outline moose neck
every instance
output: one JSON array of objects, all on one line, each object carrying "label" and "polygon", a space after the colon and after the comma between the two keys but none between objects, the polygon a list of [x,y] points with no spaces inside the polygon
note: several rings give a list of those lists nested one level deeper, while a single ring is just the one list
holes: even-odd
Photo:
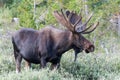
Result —
[{"label": "moose neck", "polygon": [[59,38],[62,38],[56,41],[58,42],[55,43],[57,43],[56,48],[57,48],[57,52],[58,54],[62,54],[67,51],[71,49],[73,44],[73,33],[69,31],[65,31],[62,33],[61,34]]}]

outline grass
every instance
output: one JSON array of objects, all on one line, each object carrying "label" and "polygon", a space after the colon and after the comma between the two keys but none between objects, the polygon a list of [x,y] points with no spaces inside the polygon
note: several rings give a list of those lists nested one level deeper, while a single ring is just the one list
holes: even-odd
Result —
[{"label": "grass", "polygon": [[[74,58],[74,52],[71,50],[65,53],[62,58],[61,62],[61,66],[60,69],[51,71],[49,69],[49,65],[48,63],[48,67],[44,69],[39,69],[39,65],[32,64],[32,69],[26,71],[24,67],[24,61],[23,59],[22,66],[22,72],[18,74],[16,74],[15,69],[15,63],[13,54],[13,50],[11,41],[11,37],[12,33],[16,30],[16,25],[10,22],[11,20],[10,14],[9,14],[4,15],[9,17],[5,23],[0,17],[1,26],[0,24],[0,79],[3,80],[120,80],[120,57],[119,59],[120,53],[119,54],[120,48],[120,44],[119,46],[120,41],[118,36],[115,36],[113,32],[106,32],[108,33],[101,37],[103,38],[96,37],[96,43],[95,41],[96,50],[94,53],[86,54],[83,52],[79,54],[76,62],[75,63],[73,62]],[[5,12],[10,13],[10,11],[9,10],[5,10]],[[90,38],[94,38],[92,34]],[[4,16],[2,15],[4,12],[2,12],[1,16]]]}]

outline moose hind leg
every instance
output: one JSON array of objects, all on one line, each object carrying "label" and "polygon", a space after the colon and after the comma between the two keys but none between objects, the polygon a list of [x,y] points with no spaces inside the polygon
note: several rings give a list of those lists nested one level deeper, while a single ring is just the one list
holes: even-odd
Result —
[{"label": "moose hind leg", "polygon": [[60,67],[60,63],[55,63],[57,64],[52,63],[50,67],[50,70],[57,69]]},{"label": "moose hind leg", "polygon": [[22,57],[20,53],[16,52],[14,52],[14,54],[16,65],[16,73],[19,73],[21,70],[21,65]]},{"label": "moose hind leg", "polygon": [[52,62],[51,66],[50,67],[51,70],[56,69],[58,69],[60,67],[60,63],[61,57],[60,55],[57,59],[53,59]]},{"label": "moose hind leg", "polygon": [[28,70],[31,68],[31,63],[27,61],[25,61],[25,69]]}]

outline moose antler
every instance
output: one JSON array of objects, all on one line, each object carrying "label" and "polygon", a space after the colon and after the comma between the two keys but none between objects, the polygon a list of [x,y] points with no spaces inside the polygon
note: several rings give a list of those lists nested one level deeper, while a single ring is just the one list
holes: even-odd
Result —
[{"label": "moose antler", "polygon": [[[82,23],[81,19],[82,21],[82,16],[81,15],[77,15],[77,13],[72,11],[73,12],[68,11],[67,10],[65,15],[62,9],[61,10],[61,15],[58,11],[54,11],[54,14],[53,14],[57,21],[61,23],[62,25],[66,27],[71,31],[75,33],[80,33],[87,34],[95,30],[99,23],[100,22],[98,22],[93,25],[90,25],[87,29],[86,26],[88,22],[89,22],[92,17],[93,13],[92,15],[91,13],[87,20],[83,25]],[[93,29],[89,31],[86,31],[92,27],[93,26]],[[76,26],[79,26],[77,30],[76,31]],[[81,28],[83,29],[85,30],[81,30]]]},{"label": "moose antler", "polygon": [[[54,14],[53,14],[57,21],[61,23],[62,25],[66,27],[71,31],[73,32],[74,30],[74,26],[73,28],[71,23],[70,25],[68,18],[67,19],[63,12],[61,8],[61,13],[62,13],[61,15],[58,11],[54,11]],[[70,14],[69,17],[71,16]]]}]

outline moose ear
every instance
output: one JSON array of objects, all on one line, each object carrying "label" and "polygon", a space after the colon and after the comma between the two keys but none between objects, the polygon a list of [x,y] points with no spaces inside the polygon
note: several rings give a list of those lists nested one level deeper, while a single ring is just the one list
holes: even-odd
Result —
[{"label": "moose ear", "polygon": [[68,16],[70,13],[71,12],[67,10],[65,13],[67,17],[68,17]]},{"label": "moose ear", "polygon": [[[70,12],[68,9],[65,13],[65,14],[68,19],[70,15],[71,16],[69,22],[70,20],[70,24],[71,23],[74,25],[77,21],[80,17],[81,19],[81,15],[78,15],[76,12],[72,11]],[[81,24],[81,21],[78,22]]]}]

